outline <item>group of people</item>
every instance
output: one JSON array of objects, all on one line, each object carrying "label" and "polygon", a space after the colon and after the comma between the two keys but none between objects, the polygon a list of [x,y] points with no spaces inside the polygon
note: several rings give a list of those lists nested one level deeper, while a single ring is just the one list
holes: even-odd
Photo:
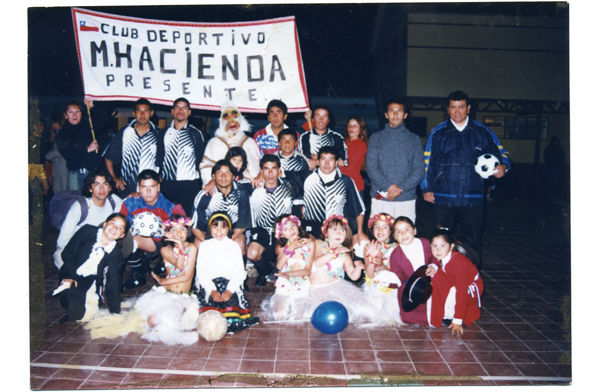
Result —
[{"label": "group of people", "polygon": [[[480,252],[484,184],[473,168],[478,156],[489,152],[501,161],[494,175],[499,178],[511,167],[508,154],[492,131],[469,117],[469,97],[460,91],[449,94],[448,119],[432,130],[424,150],[420,138],[405,127],[406,105],[401,99],[391,99],[384,114],[389,124],[369,138],[365,120],[358,116],[349,119],[343,136],[329,129],[330,109],[322,104],[305,113],[310,130],[302,133],[286,127],[287,107],[281,100],[272,100],[267,107],[269,125],[252,135],[249,123],[232,102],[223,103],[218,129],[209,141],[188,121],[191,111],[189,100],[180,97],[172,104],[173,123],[165,130],[158,129],[150,120],[153,115],[152,104],[144,98],[134,102],[133,120],[104,147],[90,135],[59,131],[68,142],[57,143],[59,150],[67,145],[78,152],[78,164],[68,164],[70,183],[79,182],[86,202],[73,203],[61,229],[54,259],[66,288],[60,300],[68,312],[62,321],[82,320],[90,303],[107,303],[111,312],[120,312],[119,292],[146,285],[148,273],[168,291],[198,294],[199,312],[220,308],[228,317],[228,331],[232,333],[256,324],[244,292],[247,288],[247,269],[252,265],[257,272],[256,287],[275,281],[276,292],[261,304],[267,318],[278,320],[306,319],[321,302],[334,299],[346,305],[352,322],[413,322],[440,327],[443,318],[452,320],[450,327],[457,333],[479,317],[480,298],[483,288],[476,266],[455,250],[463,244]],[[431,265],[426,274],[432,278],[433,293],[428,304],[404,315],[398,301],[408,278],[421,265]],[[450,229],[427,240],[416,238],[416,202],[419,183],[425,200],[435,205],[435,226]],[[371,216],[365,233],[364,168],[371,183]],[[64,114],[67,121],[82,114],[70,113],[78,105],[69,104]],[[460,244],[454,240],[451,233],[458,224],[462,236]],[[149,325],[160,319],[156,310],[147,315]],[[122,282],[125,266],[130,265],[131,277]]]}]

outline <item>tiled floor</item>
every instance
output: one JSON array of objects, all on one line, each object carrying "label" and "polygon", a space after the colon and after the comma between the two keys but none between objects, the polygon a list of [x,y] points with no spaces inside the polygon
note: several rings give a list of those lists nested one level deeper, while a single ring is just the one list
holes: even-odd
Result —
[{"label": "tiled floor", "polygon": [[[485,286],[481,319],[466,330],[461,338],[452,336],[448,330],[416,326],[370,329],[349,326],[337,335],[322,334],[309,324],[261,324],[214,343],[203,341],[191,346],[167,346],[161,343],[148,343],[135,334],[111,340],[91,340],[90,333],[77,323],[57,323],[64,312],[57,299],[49,295],[57,285],[57,272],[50,258],[54,230],[47,230],[44,235],[44,261],[46,265],[46,325],[41,346],[31,353],[31,389],[98,389],[289,386],[400,385],[510,385],[571,384],[570,303],[570,250],[533,233],[525,242],[520,234],[486,233],[482,276]],[[255,308],[273,289],[272,283],[260,289],[252,285],[247,297]],[[129,297],[148,289],[149,285],[142,290],[125,292]]]}]

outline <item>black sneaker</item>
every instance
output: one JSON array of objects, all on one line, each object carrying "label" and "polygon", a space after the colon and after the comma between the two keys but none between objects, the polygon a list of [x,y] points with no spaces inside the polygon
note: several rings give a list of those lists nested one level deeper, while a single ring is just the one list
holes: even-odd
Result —
[{"label": "black sneaker", "polygon": [[135,274],[129,278],[123,285],[123,290],[127,290],[146,285],[147,281],[145,275],[143,276],[135,276],[138,274]]},{"label": "black sneaker", "polygon": [[152,272],[159,276],[167,271],[166,270],[164,263],[161,258],[161,260],[159,260],[157,264],[153,269],[152,267]]},{"label": "black sneaker", "polygon": [[453,319],[443,319],[442,324],[444,326],[450,326],[452,323]]}]

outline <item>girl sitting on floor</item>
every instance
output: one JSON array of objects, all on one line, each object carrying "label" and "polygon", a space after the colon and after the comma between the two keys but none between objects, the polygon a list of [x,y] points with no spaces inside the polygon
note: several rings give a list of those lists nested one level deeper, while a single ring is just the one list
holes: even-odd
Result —
[{"label": "girl sitting on floor", "polygon": [[[396,219],[393,228],[393,235],[398,245],[391,255],[389,262],[389,270],[396,274],[401,283],[398,299],[401,297],[405,285],[416,270],[422,266],[434,264],[439,266],[439,263],[431,254],[430,242],[426,239],[416,237],[417,230],[410,218],[402,216]],[[431,299],[425,304],[421,304],[410,312],[405,312],[400,309],[401,322],[412,324],[418,324],[429,326],[431,306]],[[427,276],[432,276],[436,270],[433,266],[427,270]]]},{"label": "girl sitting on floor", "polygon": [[169,242],[173,244],[161,248],[161,254],[168,276],[165,278],[161,278],[152,271],[152,275],[158,283],[166,289],[178,293],[189,292],[191,288],[193,279],[198,249],[194,243],[192,231],[190,229],[191,223],[191,219],[182,215],[177,214],[170,216],[169,220],[163,223],[163,227],[165,232],[163,242]]},{"label": "girl sitting on floor", "polygon": [[227,236],[232,225],[229,217],[223,212],[216,212],[209,217],[208,225],[212,238],[204,241],[199,245],[196,267],[196,279],[195,284],[198,291],[198,299],[200,306],[199,313],[212,309],[223,313],[228,323],[227,333],[231,334],[252,326],[260,321],[257,317],[252,317],[250,310],[250,305],[244,293],[243,284],[247,276],[240,247]]},{"label": "girl sitting on floor", "polygon": [[311,285],[310,296],[311,307],[307,317],[322,303],[328,301],[337,301],[344,305],[348,311],[350,323],[367,323],[379,321],[380,315],[364,298],[361,289],[344,279],[345,273],[353,280],[359,279],[364,266],[361,262],[354,263],[351,256],[352,232],[346,219],[340,215],[332,215],[322,224],[322,232],[325,240],[317,240],[315,246],[315,256],[312,267],[310,278]]},{"label": "girl sitting on floor", "polygon": [[142,317],[147,323],[142,338],[149,341],[161,341],[166,344],[194,344],[198,339],[198,333],[192,332],[196,327],[198,316],[198,301],[196,295],[189,295],[192,284],[196,262],[197,248],[193,241],[193,235],[189,228],[191,219],[176,213],[163,223],[164,233],[163,242],[172,243],[161,248],[161,255],[168,274],[166,278],[161,278],[152,271],[152,275],[161,287],[154,287],[138,299],[135,305]]},{"label": "girl sitting on floor", "polygon": [[392,323],[401,323],[398,299],[398,289],[400,282],[397,276],[389,271],[389,259],[397,244],[392,236],[392,232],[394,223],[394,218],[385,213],[378,213],[369,219],[368,226],[371,231],[373,240],[365,246],[364,250],[365,268],[366,274],[365,279],[365,283],[362,288],[368,300],[381,314],[382,319]]},{"label": "girl sitting on floor", "polygon": [[120,313],[121,307],[122,266],[123,260],[121,249],[117,244],[117,240],[124,237],[130,227],[126,217],[119,213],[112,213],[106,220],[102,228],[87,224],[77,231],[65,247],[62,253],[63,264],[59,272],[60,287],[66,287],[61,294],[60,303],[67,311],[67,315],[61,318],[59,322],[76,321],[86,321],[92,318],[98,310],[99,306],[106,302],[111,313]]},{"label": "girl sitting on floor", "polygon": [[373,281],[374,276],[381,271],[385,270],[389,270],[389,259],[397,244],[393,241],[392,232],[394,222],[394,218],[385,213],[379,213],[370,218],[368,222],[368,226],[371,230],[373,239],[370,243],[366,245],[364,250],[365,268],[366,273],[365,284],[368,288],[377,285]]},{"label": "girl sitting on floor", "polygon": [[452,321],[448,328],[452,330],[452,334],[463,335],[463,324],[469,326],[481,317],[481,295],[483,291],[483,283],[477,268],[466,255],[467,254],[457,242],[447,229],[438,229],[433,232],[431,238],[431,250],[434,257],[440,262],[441,266],[432,277],[432,292],[431,325],[435,327],[441,327],[443,321]]},{"label": "girl sitting on floor", "polygon": [[311,284],[309,278],[313,262],[315,243],[303,230],[299,219],[293,215],[283,215],[278,218],[275,224],[275,236],[278,241],[275,250],[277,257],[277,268],[279,272],[275,274],[278,278],[275,282],[276,291],[273,295],[265,299],[260,307],[267,313],[267,317],[278,321],[299,319],[303,318],[309,304],[309,292]]}]

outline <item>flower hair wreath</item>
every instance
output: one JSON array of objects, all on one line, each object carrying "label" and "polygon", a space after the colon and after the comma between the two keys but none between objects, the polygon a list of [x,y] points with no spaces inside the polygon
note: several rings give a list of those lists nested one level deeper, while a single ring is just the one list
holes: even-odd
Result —
[{"label": "flower hair wreath", "polygon": [[289,215],[288,217],[284,217],[280,222],[276,223],[275,230],[275,238],[279,240],[282,236],[283,232],[283,228],[287,223],[291,222],[295,223],[298,227],[302,227],[299,219],[294,215]]},{"label": "flower hair wreath", "polygon": [[186,226],[191,226],[191,218],[187,217],[181,217],[181,218],[173,220],[168,220],[163,223],[163,227],[166,228],[177,225],[178,224]]},{"label": "flower hair wreath", "polygon": [[381,220],[387,223],[392,227],[394,225],[395,219],[389,215],[384,213],[380,213],[373,215],[368,221],[368,228],[372,228],[376,220]]},{"label": "flower hair wreath", "polygon": [[343,217],[344,216],[338,214],[334,214],[327,218],[324,222],[321,229],[322,233],[326,236],[327,227],[332,220],[336,219],[341,221],[344,225],[348,225],[348,221],[347,218]]}]

